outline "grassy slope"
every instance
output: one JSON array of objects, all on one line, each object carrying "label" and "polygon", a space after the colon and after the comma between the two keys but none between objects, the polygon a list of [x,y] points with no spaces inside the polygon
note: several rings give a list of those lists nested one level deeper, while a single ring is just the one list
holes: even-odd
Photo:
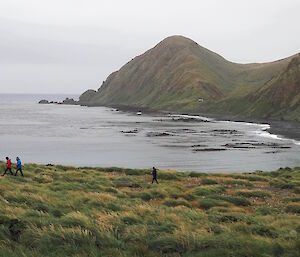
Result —
[{"label": "grassy slope", "polygon": [[[292,57],[274,62],[259,64],[240,64],[229,62],[219,55],[207,49],[200,46],[195,42],[187,38],[180,36],[173,36],[167,38],[145,53],[133,59],[122,67],[119,71],[112,73],[103,84],[97,92],[85,94],[81,100],[81,104],[94,106],[96,105],[127,106],[141,108],[148,108],[156,110],[183,111],[193,112],[201,111],[224,112],[239,113],[243,108],[243,102],[242,97],[259,89],[268,81],[277,76],[287,66]],[[203,98],[205,103],[200,103],[196,100]]]},{"label": "grassy slope", "polygon": [[[145,170],[133,170],[114,168],[107,169],[95,168],[79,168],[56,166],[50,167],[32,164],[25,164],[24,169],[25,177],[0,177],[0,256],[147,256],[257,256],[299,256],[300,246],[300,169],[285,169],[269,173],[207,175],[209,174],[166,172],[158,171],[159,185],[151,185],[149,171]],[[0,162],[1,171],[5,165]]]},{"label": "grassy slope", "polygon": [[298,55],[292,59],[288,66],[280,75],[276,77],[268,83],[258,91],[248,97],[250,99],[255,103],[245,112],[250,116],[255,116],[271,118],[279,118],[283,119],[300,121],[300,55]]}]

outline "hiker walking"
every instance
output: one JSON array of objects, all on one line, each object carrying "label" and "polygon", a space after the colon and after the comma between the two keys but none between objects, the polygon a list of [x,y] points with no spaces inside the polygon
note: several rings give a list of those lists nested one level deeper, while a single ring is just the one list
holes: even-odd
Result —
[{"label": "hiker walking", "polygon": [[11,168],[12,168],[11,161],[9,158],[10,157],[6,157],[7,164],[6,167],[4,174],[1,176],[4,176],[7,172],[8,170],[12,176],[13,174]]},{"label": "hiker walking", "polygon": [[16,157],[17,164],[16,173],[15,171],[15,176],[17,176],[17,172],[20,171],[21,175],[23,176],[22,168],[22,164],[20,158],[18,157]]},{"label": "hiker walking", "polygon": [[155,180],[157,184],[159,184],[157,180],[157,170],[154,166],[152,172],[153,179],[152,180],[152,185]]}]

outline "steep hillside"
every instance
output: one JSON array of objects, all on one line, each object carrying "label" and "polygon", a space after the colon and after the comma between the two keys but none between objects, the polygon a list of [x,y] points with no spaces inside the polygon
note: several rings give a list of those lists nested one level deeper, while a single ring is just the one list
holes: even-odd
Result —
[{"label": "steep hillside", "polygon": [[[200,46],[195,42],[187,38],[180,36],[173,36],[165,39],[153,48],[141,55],[133,59],[125,65],[118,71],[112,73],[102,85],[97,92],[89,90],[82,95],[80,99],[80,104],[91,106],[105,105],[108,106],[117,106],[141,108],[147,108],[155,110],[186,111],[192,112],[205,111],[219,112],[225,110],[232,113],[241,113],[235,107],[241,104],[239,101],[249,94],[251,94],[260,89],[265,84],[279,75],[287,66],[292,57],[275,62],[260,64],[238,64],[230,62],[219,55],[207,49]],[[241,110],[244,109],[242,105]]]},{"label": "steep hillside", "polygon": [[267,83],[260,89],[253,94],[249,95],[248,99],[254,103],[246,110],[246,114],[256,117],[270,118],[291,120],[295,120],[300,121],[300,53],[291,60],[286,69],[276,77]]}]

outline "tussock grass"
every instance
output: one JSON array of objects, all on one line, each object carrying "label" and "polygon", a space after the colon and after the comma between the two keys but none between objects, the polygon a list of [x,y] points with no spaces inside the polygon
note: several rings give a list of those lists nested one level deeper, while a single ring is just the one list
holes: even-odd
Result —
[{"label": "tussock grass", "polygon": [[225,192],[226,190],[224,186],[200,186],[195,189],[193,193],[194,194],[198,196],[203,196],[215,194],[220,194]]},{"label": "tussock grass", "polygon": [[201,184],[206,185],[211,185],[218,184],[218,182],[216,180],[207,178],[202,178],[201,180]]},{"label": "tussock grass", "polygon": [[271,194],[269,192],[263,191],[240,191],[236,193],[239,197],[240,196],[248,198],[254,197],[257,198],[262,198],[271,197]]},{"label": "tussock grass", "polygon": [[208,209],[219,206],[228,206],[228,203],[224,201],[215,199],[205,198],[203,199],[199,199],[198,201],[198,205],[199,207],[204,209]]},{"label": "tussock grass", "polygon": [[190,208],[191,206],[192,205],[188,202],[184,200],[168,200],[163,203],[163,204],[169,207],[184,206],[185,206]]},{"label": "tussock grass", "polygon": [[252,187],[254,186],[253,183],[252,183],[248,181],[239,179],[234,179],[236,180],[225,180],[222,182],[226,185],[242,186],[248,187]]},{"label": "tussock grass", "polygon": [[263,182],[269,181],[267,180],[269,179],[262,175],[264,174],[258,175],[252,174],[254,175],[248,174],[232,174],[227,176],[235,179],[241,179],[251,181],[265,181]]},{"label": "tussock grass", "polygon": [[[167,256],[278,256],[297,256],[300,247],[299,193],[297,189],[300,181],[300,169],[282,169],[271,173],[261,172],[250,174],[218,174],[178,173],[171,171],[158,171],[159,185],[151,185],[151,170],[113,168],[77,168],[66,166],[47,166],[32,164],[24,164],[24,178],[7,176],[0,178],[0,256],[125,256],[148,256],[152,257]],[[0,161],[0,169],[4,169],[4,163]]]},{"label": "tussock grass", "polygon": [[260,207],[255,210],[256,212],[257,213],[263,215],[271,215],[277,213],[278,211],[277,209],[268,207]]},{"label": "tussock grass", "polygon": [[251,205],[250,201],[249,201],[246,199],[242,197],[238,197],[225,195],[212,195],[214,196],[210,196],[210,198],[215,199],[216,199],[228,202],[233,204],[237,206],[247,206]]},{"label": "tussock grass", "polygon": [[208,175],[204,173],[192,172],[187,175],[194,178],[200,177],[204,177]]},{"label": "tussock grass", "polygon": [[297,189],[295,188],[300,187],[300,182],[294,182],[290,181],[287,179],[275,179],[271,181],[270,182],[270,186],[277,187],[275,188],[288,189]]},{"label": "tussock grass", "polygon": [[292,213],[300,214],[300,204],[290,204],[286,207],[286,211]]}]

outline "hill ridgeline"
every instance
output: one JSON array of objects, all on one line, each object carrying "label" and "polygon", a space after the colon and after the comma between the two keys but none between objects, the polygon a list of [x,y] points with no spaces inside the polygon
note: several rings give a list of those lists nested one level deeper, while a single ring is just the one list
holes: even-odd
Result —
[{"label": "hill ridgeline", "polygon": [[83,93],[80,97],[79,104],[90,106],[109,106],[121,108],[146,109],[161,111],[220,114],[232,115],[239,117],[300,120],[300,78],[300,55],[295,55],[278,61],[266,63],[239,64],[228,61],[221,56],[199,45],[190,39],[180,36],[172,36],[163,40],[153,48],[141,55],[136,57],[122,67],[117,71],[110,74],[97,91],[89,90]]}]

